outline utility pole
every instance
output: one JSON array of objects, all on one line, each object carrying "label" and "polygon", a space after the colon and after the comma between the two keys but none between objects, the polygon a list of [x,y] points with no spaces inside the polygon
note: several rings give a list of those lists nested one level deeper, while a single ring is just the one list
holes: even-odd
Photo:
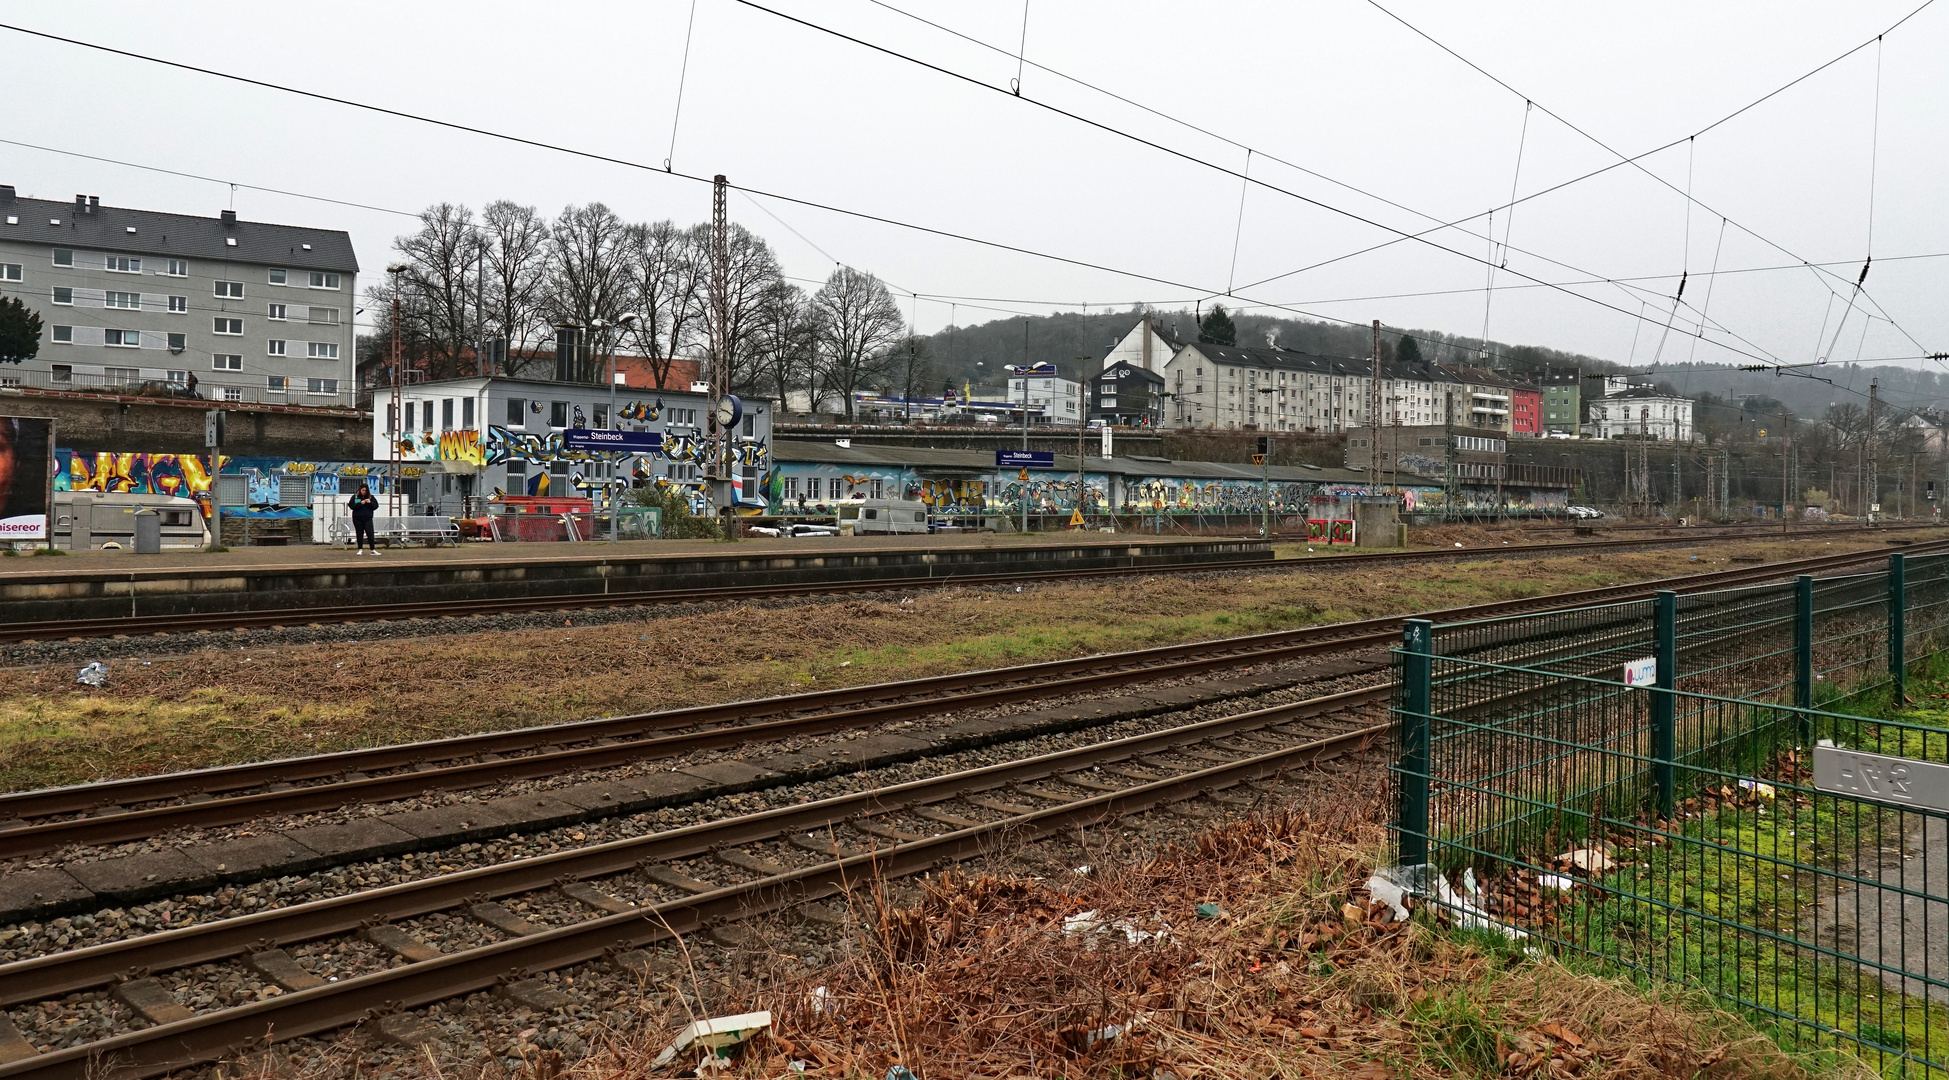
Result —
[{"label": "utility pole", "polygon": [[400,442],[404,435],[403,417],[401,323],[400,273],[405,266],[396,265],[389,268],[393,278],[393,294],[391,302],[391,371],[390,420],[388,501],[391,515],[399,515],[401,511],[398,502],[402,473]]},{"label": "utility pole", "polygon": [[1368,406],[1368,426],[1370,433],[1370,464],[1368,474],[1370,493],[1378,495],[1380,452],[1379,445],[1381,402],[1381,385],[1382,375],[1380,341],[1381,322],[1377,319],[1372,321],[1372,375]]},{"label": "utility pole", "polygon": [[[730,393],[730,362],[728,343],[728,241],[727,178],[718,173],[713,180],[713,211],[710,256],[708,349],[708,425],[709,444],[706,457],[712,495],[730,490],[729,451],[730,430],[718,420],[719,403]],[[730,507],[712,506],[711,511],[721,514]]]},{"label": "utility pole", "polygon": [[1878,379],[1871,379],[1869,401],[1867,439],[1867,485],[1869,514],[1877,514],[1874,508],[1879,502],[1878,466],[1877,449]]}]

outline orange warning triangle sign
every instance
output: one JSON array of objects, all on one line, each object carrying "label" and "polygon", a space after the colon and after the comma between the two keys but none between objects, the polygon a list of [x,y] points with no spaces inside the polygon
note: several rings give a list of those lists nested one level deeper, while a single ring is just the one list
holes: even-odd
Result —
[{"label": "orange warning triangle sign", "polygon": [[1084,517],[1080,508],[1076,508],[1073,512],[1070,520],[1069,525],[1073,527],[1079,527],[1085,525]]},{"label": "orange warning triangle sign", "polygon": [[1025,468],[1018,473],[1018,479],[1022,481],[1028,481],[1030,478],[1028,470]]}]

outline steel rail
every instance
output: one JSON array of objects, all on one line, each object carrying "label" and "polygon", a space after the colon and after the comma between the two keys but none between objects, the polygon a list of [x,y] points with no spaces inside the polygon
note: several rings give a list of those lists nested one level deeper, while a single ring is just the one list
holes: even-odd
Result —
[{"label": "steel rail", "polygon": [[[301,623],[393,621],[558,610],[716,602],[730,600],[1010,583],[1030,581],[1160,574],[1449,560],[1547,547],[1558,551],[1682,545],[1746,538],[1722,535],[1688,536],[1559,542],[1488,547],[1330,555],[1304,560],[1274,560],[1268,550],[1264,559],[1228,559],[1216,562],[1161,566],[1100,567],[982,574],[907,576],[836,582],[477,599],[309,608],[295,607],[230,612],[22,622],[0,627],[0,643],[119,635],[134,636],[226,629],[245,629]],[[1814,535],[1894,531],[1863,528]],[[1895,529],[1920,529],[1934,526],[1915,525]]]},{"label": "steel rail", "polygon": [[[265,785],[408,767],[413,771],[122,812],[21,825],[0,831],[0,859],[38,853],[69,844],[101,844],[149,837],[174,828],[231,824],[279,813],[302,813],[360,802],[380,802],[430,791],[464,789],[774,738],[868,726],[907,717],[1121,685],[1315,653],[1389,647],[1402,619],[1382,618],[924,679],[524,729],[0,796],[0,815],[20,820],[218,792],[252,790]],[[1542,604],[1577,606],[1616,595],[1644,596],[1664,585],[1686,591],[1873,559],[1875,552],[1852,552],[1644,583],[1478,605],[1431,613],[1445,620],[1532,609]],[[888,704],[758,723],[737,721],[891,698]],[[674,728],[709,728],[678,735],[654,736]],[[425,768],[426,762],[461,760],[461,764]],[[1916,547],[1949,546],[1948,539]]]},{"label": "steel rail", "polygon": [[1392,688],[1369,687],[1026,758],[591,846],[527,858],[0,965],[0,1006],[9,1006],[106,984],[132,970],[163,971],[235,956],[264,942],[280,946],[353,930],[374,920],[406,918],[443,910],[474,899],[501,897],[575,880],[627,871],[643,863],[681,859],[908,806],[938,801],[1303,719],[1386,702]]}]

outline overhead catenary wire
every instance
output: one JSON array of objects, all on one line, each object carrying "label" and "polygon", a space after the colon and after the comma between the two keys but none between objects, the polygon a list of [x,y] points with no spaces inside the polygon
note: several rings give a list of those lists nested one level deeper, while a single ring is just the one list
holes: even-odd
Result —
[{"label": "overhead catenary wire", "polygon": [[688,62],[693,38],[697,0],[691,0],[687,22],[685,40],[674,107],[669,147],[664,163],[665,172],[672,170],[687,77]]},{"label": "overhead catenary wire", "polygon": [[[989,91],[1001,93],[1102,132],[1228,176],[1236,178],[1370,227],[1376,228],[1472,262],[1487,263],[1486,259],[1428,239],[1427,233],[1412,233],[1343,207],[1336,206],[1264,180],[1245,176],[1238,170],[1047,102],[1020,95],[978,78],[751,0],[733,0],[734,3],[910,64]],[[1623,307],[1565,288],[1557,287],[1524,272],[1511,270],[1512,274],[1539,283],[1567,295],[1632,318],[1643,317]],[[1760,355],[1720,342],[1714,345],[1759,360]],[[1762,348],[1748,340],[1741,339],[1742,344]],[[1224,295],[1239,296],[1235,289]]]},{"label": "overhead catenary wire", "polygon": [[[1582,128],[1544,106],[1538,106],[1544,113],[1618,159],[1617,165],[1629,165],[1667,188],[1677,189],[1667,180],[1643,166],[1642,159],[1683,142],[1690,142],[1803,81],[1873,44],[1878,48],[1885,37],[1932,5],[1936,0],[1925,1],[1875,36],[1687,136],[1642,154],[1629,157]],[[1442,51],[1506,90],[1529,102],[1532,98],[1384,6],[1377,0],[1367,0],[1369,5]],[[1806,262],[1798,254],[1723,213],[1695,199],[1689,190],[1681,193],[1689,204],[1697,202],[1701,209],[1717,214],[1748,235],[1785,255]],[[1890,325],[1900,329],[1900,325],[1878,302],[1877,307]],[[1877,117],[1879,94],[1879,51],[1877,57]],[[1922,350],[1921,343],[1902,330],[1912,343]],[[1832,292],[1838,291],[1823,278],[1823,284]],[[1808,263],[1818,278],[1823,273]],[[1854,285],[1858,293],[1862,287],[1858,280]],[[1593,173],[1569,182],[1589,178]]]},{"label": "overhead catenary wire", "polygon": [[[1487,231],[1490,235],[1490,257],[1484,292],[1484,311],[1481,338],[1483,345],[1482,355],[1486,356],[1491,306],[1493,301],[1495,276],[1499,263],[1506,266],[1509,237],[1513,228],[1513,207],[1505,217],[1502,253],[1498,261],[1493,237],[1494,227],[1493,213],[1489,218]],[[1512,207],[1518,191],[1532,104],[1525,102],[1514,167],[1512,171],[1511,198]]]},{"label": "overhead catenary wire", "polygon": [[[614,155],[550,142],[275,83],[2,22],[0,29],[118,56],[401,119],[637,170],[659,173],[700,184],[713,184],[712,178],[671,169],[665,170]],[[1123,269],[1085,259],[1040,251],[1018,244],[989,239],[745,185],[731,185],[739,190],[798,205],[943,238],[1183,289],[1197,289],[1191,284],[1150,273]],[[765,7],[750,0],[734,1],[890,55],[990,90],[1001,88]],[[1229,175],[1238,175],[1236,171],[1077,115],[1077,121]],[[1256,180],[1259,185],[1382,230],[1410,235],[1350,211]],[[1520,277],[1634,319],[1644,319],[1644,315],[1563,288],[1526,274],[1510,271]],[[1275,304],[1260,305],[1324,320],[1357,325],[1353,321]],[[1484,260],[1419,237],[1418,242],[1477,263]],[[1761,360],[1769,358],[1723,342],[1714,345],[1749,359]],[[1027,97],[1019,99],[1066,116],[1075,115]]]}]

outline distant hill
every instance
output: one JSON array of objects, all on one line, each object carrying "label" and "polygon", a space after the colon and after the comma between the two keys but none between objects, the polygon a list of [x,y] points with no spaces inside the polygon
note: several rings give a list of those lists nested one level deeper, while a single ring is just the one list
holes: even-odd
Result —
[{"label": "distant hill", "polygon": [[[1115,312],[1060,312],[1044,317],[1010,317],[969,326],[951,327],[924,339],[935,369],[928,391],[937,394],[942,383],[1002,386],[1005,366],[1047,361],[1068,379],[1087,378],[1101,369],[1103,355],[1142,317],[1141,308]],[[1863,405],[1871,378],[1880,378],[1882,400],[1897,411],[1938,408],[1949,396],[1949,371],[1841,364],[1797,370],[1801,375],[1740,371],[1735,365],[1700,363],[1662,366],[1657,373],[1639,377],[1686,395],[1740,403],[1757,412],[1789,410],[1800,418],[1822,418],[1831,403]],[[1234,313],[1239,345],[1276,344],[1322,355],[1361,358],[1369,356],[1370,329],[1303,319]],[[1550,348],[1490,341],[1488,366],[1533,377],[1575,369],[1588,376],[1637,370],[1600,358]],[[1480,339],[1434,331],[1407,329],[1420,344],[1423,355],[1438,362],[1480,363]],[[1157,324],[1186,340],[1196,340],[1196,315],[1189,310],[1151,312]],[[1391,336],[1383,336],[1385,355],[1392,356]]]}]

